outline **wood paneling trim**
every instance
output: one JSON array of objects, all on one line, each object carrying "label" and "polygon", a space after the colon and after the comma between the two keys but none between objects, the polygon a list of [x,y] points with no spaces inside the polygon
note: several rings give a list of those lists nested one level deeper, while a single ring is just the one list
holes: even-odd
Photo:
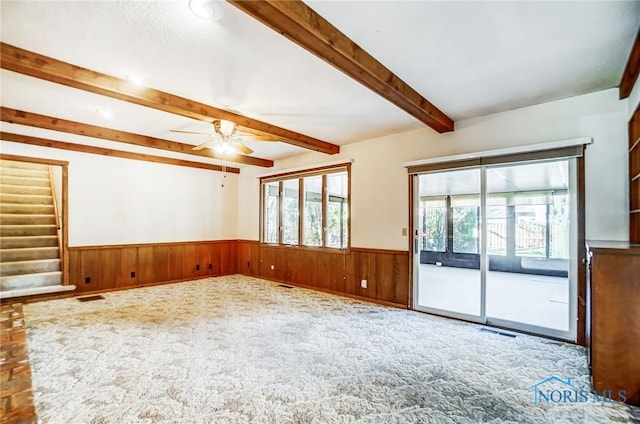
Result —
[{"label": "wood paneling trim", "polygon": [[0,153],[0,159],[18,161],[29,162],[49,165],[54,166],[65,166],[70,165],[68,161],[55,160],[51,159],[30,157],[14,155]]},{"label": "wood paneling trim", "polygon": [[640,70],[640,30],[638,30],[635,40],[629,55],[628,59],[619,87],[619,97],[621,100],[626,98],[630,95],[637,80]]},{"label": "wood paneling trim", "polygon": [[409,252],[404,250],[379,249],[375,248],[352,247],[351,250],[357,252],[378,253],[382,254],[401,255],[409,255]]},{"label": "wood paneling trim", "polygon": [[70,251],[79,250],[110,249],[115,248],[138,247],[161,246],[187,245],[210,244],[235,243],[239,241],[235,239],[226,239],[222,240],[215,240],[193,241],[171,242],[147,243],[122,244],[114,245],[98,245],[76,246],[69,246]]},{"label": "wood paneling trim", "polygon": [[273,174],[271,174],[259,177],[261,182],[267,182],[283,180],[298,177],[307,177],[349,171],[350,173],[351,164],[350,160],[343,163],[334,164],[332,165],[322,166],[294,171],[289,171]]},{"label": "wood paneling trim", "polygon": [[1,42],[1,57],[0,66],[5,69],[33,77],[140,105],[186,117],[211,122],[216,119],[223,119],[235,122],[239,130],[249,132],[256,135],[273,135],[283,142],[304,148],[330,154],[339,153],[341,147],[305,135],[192,100],[150,88],[140,88],[122,79],[84,68]]},{"label": "wood paneling trim", "polygon": [[301,1],[244,1],[228,0],[233,5],[279,33],[389,101],[440,133],[454,130],[453,120],[422,96],[405,82],[330,23]]},{"label": "wood paneling trim", "polygon": [[[198,162],[170,158],[152,155],[136,153],[113,149],[77,144],[30,136],[0,132],[0,139],[6,141],[14,142],[45,147],[106,156],[145,161],[150,162],[181,166],[204,169],[216,171],[224,171],[222,166]],[[240,169],[232,167],[225,167],[224,172],[239,174]]]},{"label": "wood paneling trim", "polygon": [[[225,160],[224,156],[217,154],[212,149],[193,150],[193,145],[136,134],[109,128],[92,125],[14,109],[3,106],[0,110],[0,119],[6,122],[46,129],[84,136],[168,151],[173,152],[199,156],[221,160]],[[274,161],[240,155],[227,155],[226,161],[266,167],[272,167]]]}]

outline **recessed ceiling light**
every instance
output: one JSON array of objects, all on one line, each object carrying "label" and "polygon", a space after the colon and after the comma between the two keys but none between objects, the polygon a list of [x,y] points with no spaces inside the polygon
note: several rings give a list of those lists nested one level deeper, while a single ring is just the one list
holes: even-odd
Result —
[{"label": "recessed ceiling light", "polygon": [[142,76],[134,74],[125,74],[125,79],[132,84],[133,84],[137,86],[143,86],[144,80]]},{"label": "recessed ceiling light", "polygon": [[98,108],[96,111],[101,117],[106,118],[111,118],[113,115],[111,111],[107,109]]},{"label": "recessed ceiling light", "polygon": [[189,6],[192,12],[197,16],[203,19],[211,21],[215,21],[221,19],[224,13],[223,9],[219,1],[215,0],[189,0]]}]

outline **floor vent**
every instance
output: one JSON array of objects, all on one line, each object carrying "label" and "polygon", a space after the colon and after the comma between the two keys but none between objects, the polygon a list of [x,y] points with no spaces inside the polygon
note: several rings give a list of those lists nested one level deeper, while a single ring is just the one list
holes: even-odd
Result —
[{"label": "floor vent", "polygon": [[491,333],[495,334],[512,338],[516,338],[517,337],[515,334],[507,333],[492,329],[486,328],[481,328],[480,331]]},{"label": "floor vent", "polygon": [[77,300],[81,302],[86,302],[90,301],[101,300],[106,299],[101,295],[91,295],[93,296],[78,297]]},{"label": "floor vent", "polygon": [[281,284],[280,283],[279,287],[290,289],[294,288],[295,287],[287,285]]}]

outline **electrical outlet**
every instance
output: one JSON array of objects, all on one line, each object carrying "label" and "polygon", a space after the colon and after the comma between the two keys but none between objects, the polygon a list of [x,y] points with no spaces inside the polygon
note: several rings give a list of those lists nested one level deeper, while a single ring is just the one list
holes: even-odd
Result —
[{"label": "electrical outlet", "polygon": [[402,232],[401,230],[402,236],[407,236],[407,228],[402,228]]},{"label": "electrical outlet", "polygon": [[364,280],[361,280],[361,287],[363,288],[367,288],[368,282],[366,279],[362,279]]}]

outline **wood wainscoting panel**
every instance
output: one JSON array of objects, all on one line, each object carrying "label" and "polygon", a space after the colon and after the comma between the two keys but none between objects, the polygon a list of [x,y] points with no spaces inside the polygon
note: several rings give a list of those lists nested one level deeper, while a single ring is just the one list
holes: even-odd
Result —
[{"label": "wood wainscoting panel", "polygon": [[198,278],[196,267],[197,265],[199,269],[197,254],[197,245],[190,243],[184,246],[183,278],[190,279]]},{"label": "wood wainscoting panel", "polygon": [[[127,282],[121,276],[121,249],[108,249],[99,251],[101,264],[100,269],[101,279],[107,287],[110,285],[117,287],[121,285],[121,281]],[[83,291],[95,290],[94,286],[91,284],[86,284],[81,286],[76,283],[76,287],[85,289]]]},{"label": "wood wainscoting panel", "polygon": [[220,250],[220,268],[216,275],[226,275],[233,274],[237,272],[237,241],[234,240],[219,244]]},{"label": "wood wainscoting panel", "polygon": [[169,245],[169,281],[177,281],[185,278],[184,266],[185,248],[186,247],[182,244]]},{"label": "wood wainscoting panel", "polygon": [[259,265],[259,244],[257,241],[243,240],[238,240],[237,245],[237,272],[246,275],[254,276],[258,275]]},{"label": "wood wainscoting panel", "polygon": [[160,245],[162,246],[153,246],[154,272],[155,281],[168,281],[172,279],[171,274],[170,260],[171,256],[171,246]]},{"label": "wood wainscoting panel", "polygon": [[395,295],[395,299],[394,303],[397,303],[409,306],[409,298],[410,300],[409,291],[411,286],[410,281],[411,277],[409,256],[408,252],[404,252],[401,254],[394,254]]},{"label": "wood wainscoting panel", "polygon": [[147,246],[140,246],[137,250],[137,258],[138,262],[137,273],[137,280],[141,283],[147,283],[156,281],[156,262],[154,246],[151,245]]},{"label": "wood wainscoting panel", "polygon": [[385,255],[376,253],[375,272],[376,280],[375,282],[376,298],[389,299],[395,299],[395,269],[394,264],[395,260],[394,255],[386,254]]},{"label": "wood wainscoting panel", "polygon": [[70,283],[76,285],[77,289],[71,295],[81,293],[98,292],[195,279],[216,275],[233,274],[237,272],[237,240],[223,240],[219,241],[187,242],[151,244],[73,247],[69,248],[69,263]]},{"label": "wood wainscoting panel", "polygon": [[[361,248],[352,248],[346,251],[260,244],[256,241],[238,240],[213,241],[130,245],[73,247],[69,251],[70,282],[78,287],[75,293],[97,292],[188,280],[213,276],[240,273],[279,282],[407,308],[409,296],[409,252],[402,251]],[[367,280],[367,288],[361,287],[361,280]]]},{"label": "wood wainscoting panel", "polygon": [[[221,257],[221,244],[216,243],[212,243],[206,246],[209,256],[209,262],[207,266],[208,275],[218,275],[222,274]],[[212,266],[209,268],[209,264]]]},{"label": "wood wainscoting panel", "polygon": [[[118,280],[116,282],[116,287],[135,287],[138,283],[138,246],[123,246],[119,248],[120,252],[120,268]],[[103,266],[109,266],[109,264],[103,264]]]},{"label": "wood wainscoting panel", "polygon": [[211,245],[209,244],[196,244],[196,259],[197,263],[195,273],[196,278],[202,278],[208,276],[213,275],[213,263],[214,259],[212,254]]},{"label": "wood wainscoting panel", "polygon": [[[341,294],[404,307],[408,306],[409,292],[409,261],[408,252],[404,251],[358,248],[352,248],[348,251],[318,249],[301,247],[267,245],[252,241],[238,241],[238,272],[247,275],[255,275],[266,279],[337,294]],[[367,288],[361,288],[361,280],[367,280]],[[247,272],[253,263],[260,265]]]},{"label": "wood wainscoting panel", "polygon": [[102,261],[102,252],[98,250],[85,250],[80,252],[79,259],[79,264],[78,281],[73,281],[79,291],[94,290],[98,290],[106,288],[103,284],[102,279],[101,265]]},{"label": "wood wainscoting panel", "polygon": [[329,289],[334,292],[346,293],[346,274],[345,270],[346,262],[346,255],[334,254],[329,254],[329,268],[331,272],[329,273],[330,277],[330,282]]}]

